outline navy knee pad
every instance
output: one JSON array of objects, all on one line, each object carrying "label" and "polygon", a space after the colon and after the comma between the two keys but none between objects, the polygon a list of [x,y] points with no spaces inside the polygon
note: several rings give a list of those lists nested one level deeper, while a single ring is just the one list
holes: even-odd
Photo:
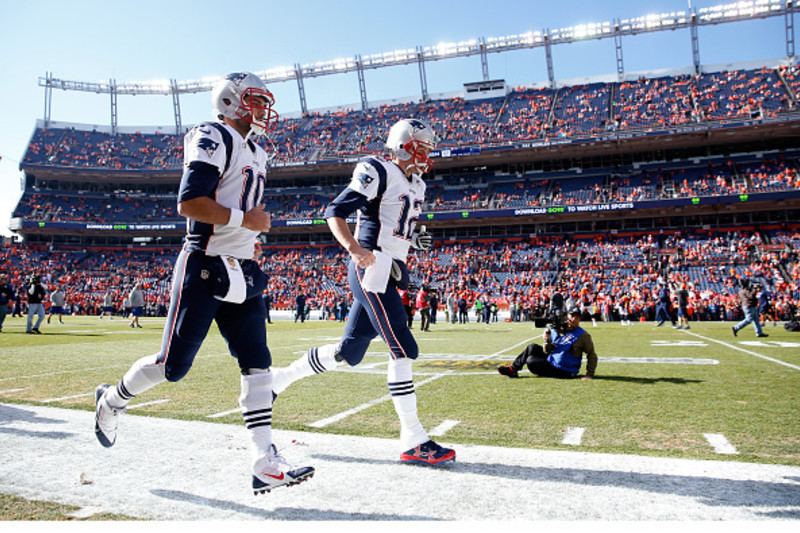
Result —
[{"label": "navy knee pad", "polygon": [[180,380],[187,375],[192,365],[170,365],[168,362],[165,367],[165,376],[168,381],[172,382],[176,382]]}]

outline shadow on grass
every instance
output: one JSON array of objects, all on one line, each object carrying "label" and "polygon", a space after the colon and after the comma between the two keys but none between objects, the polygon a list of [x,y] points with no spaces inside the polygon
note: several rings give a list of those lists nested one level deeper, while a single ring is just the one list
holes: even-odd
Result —
[{"label": "shadow on grass", "polygon": [[665,377],[651,378],[624,376],[595,376],[593,380],[610,381],[617,381],[622,382],[643,384],[670,383],[680,385],[699,383],[704,383],[705,381],[701,380]]},{"label": "shadow on grass", "polygon": [[[652,378],[625,376],[594,376],[593,381],[612,381],[639,384],[643,384],[670,383],[678,385],[694,384],[699,383],[704,383],[704,380],[687,379],[681,378],[664,377]],[[557,378],[550,378],[542,377],[521,371],[520,375],[516,379],[531,379],[554,380]],[[563,381],[569,381],[572,379],[560,380]],[[571,378],[575,380],[580,378]]]},{"label": "shadow on grass", "polygon": [[108,336],[104,333],[76,332],[62,332],[46,330],[39,334],[30,334],[24,331],[7,332],[3,331],[4,334],[8,333],[8,334],[17,336],[22,335],[33,338],[72,337],[99,337]]}]

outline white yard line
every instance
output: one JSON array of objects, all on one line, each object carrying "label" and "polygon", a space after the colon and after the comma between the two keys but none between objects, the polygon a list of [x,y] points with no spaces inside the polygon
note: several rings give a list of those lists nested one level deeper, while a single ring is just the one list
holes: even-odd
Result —
[{"label": "white yard line", "polygon": [[77,373],[80,373],[88,371],[101,370],[105,369],[114,368],[113,366],[103,366],[99,367],[95,367],[85,368],[73,370],[68,370],[49,373],[30,375],[16,376],[10,377],[0,378],[0,382],[5,381],[23,379],[30,379],[44,377],[50,377],[58,375]]},{"label": "white yard line", "polygon": [[[321,428],[342,420],[352,415],[369,408],[389,400],[391,400],[391,395],[385,395],[385,396],[378,398],[332,416],[308,424],[308,427]],[[449,374],[437,374],[427,379],[415,384],[415,388],[416,388]]]},{"label": "white yard line", "polygon": [[706,433],[703,435],[706,440],[715,450],[716,454],[728,454],[735,455],[739,453],[734,446],[730,444],[724,435]]},{"label": "white yard line", "polygon": [[490,355],[475,357],[474,360],[481,360],[492,359],[505,353],[513,349],[523,345],[527,346],[529,344],[533,341],[544,336],[543,332],[541,335],[527,339],[518,343],[503,349]]},{"label": "white yard line", "polygon": [[161,400],[156,400],[127,406],[127,410],[129,410],[157,404],[165,403],[171,401],[170,399],[159,399]]},{"label": "white yard line", "polygon": [[27,390],[31,387],[24,387],[26,388],[21,388],[4,390],[0,390],[0,394],[11,393],[18,392],[26,390]]},{"label": "white yard line", "polygon": [[232,414],[237,413],[241,414],[241,409],[242,408],[238,407],[237,408],[222,412],[209,415],[207,415],[207,418],[218,418]]},{"label": "white yard line", "polygon": [[759,358],[791,368],[795,370],[800,370],[800,366],[794,365],[748,350],[736,346],[723,341],[700,335],[696,333],[682,330],[684,333],[713,342],[717,343],[730,348]]},{"label": "white yard line", "polygon": [[[84,368],[71,370],[67,370],[48,373],[39,374],[4,377],[0,378],[0,382],[13,380],[30,379],[68,374],[80,373],[99,370],[109,370],[119,368],[129,368],[131,363],[123,363],[114,365]],[[209,358],[230,355],[226,353],[218,353],[216,354],[212,354],[198,355],[197,358]]]},{"label": "white yard line", "polygon": [[428,432],[429,436],[442,436],[448,431],[460,423],[460,421],[454,420],[446,420],[435,428]]},{"label": "white yard line", "polygon": [[51,403],[66,400],[83,397],[88,396],[92,396],[95,392],[88,392],[90,393],[85,393],[74,395],[62,397],[46,399],[47,400],[42,400],[42,403]]},{"label": "white yard line", "polygon": [[[94,395],[94,392],[88,392],[90,393],[86,393],[56,398],[52,398],[41,401],[45,404],[52,403],[72,399],[83,397],[92,396]],[[150,405],[163,403],[171,401],[170,399],[163,399],[131,405],[127,405],[127,409],[133,409]]]}]

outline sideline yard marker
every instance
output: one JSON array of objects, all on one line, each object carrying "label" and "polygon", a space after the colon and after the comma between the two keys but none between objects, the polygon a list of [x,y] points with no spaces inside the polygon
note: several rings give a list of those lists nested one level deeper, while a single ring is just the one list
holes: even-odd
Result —
[{"label": "sideline yard marker", "polygon": [[565,434],[561,444],[577,446],[581,445],[582,438],[585,428],[581,427],[568,427]]},{"label": "sideline yard marker", "polygon": [[705,433],[704,436],[707,441],[715,450],[716,454],[725,454],[736,455],[740,453],[728,441],[724,436],[725,435]]}]

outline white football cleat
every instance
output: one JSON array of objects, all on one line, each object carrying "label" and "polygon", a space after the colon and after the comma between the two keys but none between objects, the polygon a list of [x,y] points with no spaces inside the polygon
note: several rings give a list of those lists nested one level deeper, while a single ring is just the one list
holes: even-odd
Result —
[{"label": "white football cleat", "polygon": [[315,471],[313,467],[308,466],[302,467],[295,467],[288,463],[282,456],[278,454],[277,449],[273,443],[270,453],[256,460],[253,466],[252,486],[254,494],[258,494],[269,493],[272,489],[283,486],[290,486],[298,484],[312,477]]},{"label": "white football cleat", "polygon": [[95,391],[96,408],[95,427],[95,434],[101,445],[108,448],[114,445],[116,438],[119,414],[126,409],[113,408],[107,404],[104,393],[111,386],[108,384],[100,384]]}]

